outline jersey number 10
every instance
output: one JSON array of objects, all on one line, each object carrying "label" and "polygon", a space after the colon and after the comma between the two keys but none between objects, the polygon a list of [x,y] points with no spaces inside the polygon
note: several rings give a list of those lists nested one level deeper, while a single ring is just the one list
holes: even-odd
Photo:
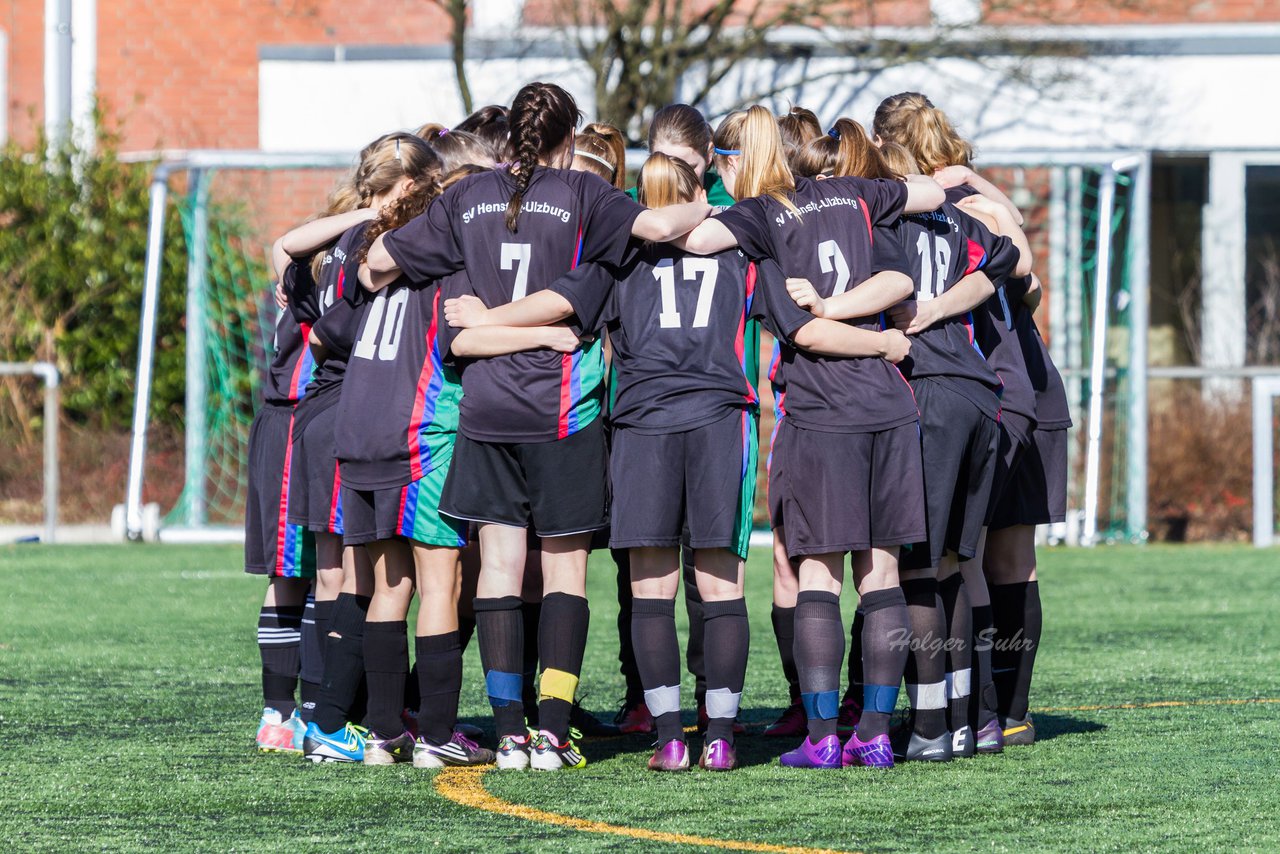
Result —
[{"label": "jersey number 10", "polygon": [[394,361],[397,355],[405,316],[405,306],[409,296],[409,289],[402,287],[389,296],[386,289],[379,292],[370,306],[359,338],[353,350],[354,357],[371,360],[376,356],[380,361]]}]

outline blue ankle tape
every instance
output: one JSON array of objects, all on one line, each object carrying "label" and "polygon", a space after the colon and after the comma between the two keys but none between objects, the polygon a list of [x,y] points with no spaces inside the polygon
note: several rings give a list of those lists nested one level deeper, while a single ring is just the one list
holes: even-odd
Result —
[{"label": "blue ankle tape", "polygon": [[802,693],[801,698],[807,717],[811,719],[828,720],[837,718],[839,709],[839,695],[836,690],[811,693]]},{"label": "blue ankle tape", "polygon": [[890,714],[895,710],[899,693],[899,687],[865,684],[863,695],[863,705],[864,711],[876,713]]},{"label": "blue ankle tape", "polygon": [[485,677],[486,687],[491,706],[496,707],[503,707],[522,699],[522,678],[520,674],[492,670],[487,672]]}]

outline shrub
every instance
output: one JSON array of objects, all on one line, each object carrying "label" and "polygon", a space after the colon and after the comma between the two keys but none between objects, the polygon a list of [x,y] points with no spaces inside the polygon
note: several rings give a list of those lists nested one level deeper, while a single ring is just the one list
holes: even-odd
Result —
[{"label": "shrub", "polygon": [[[0,285],[10,297],[0,317],[0,349],[9,361],[54,361],[63,375],[62,404],[67,422],[107,431],[127,426],[131,418],[149,213],[148,186],[154,163],[125,164],[118,159],[118,138],[99,117],[98,130],[88,146],[75,139],[53,146],[42,136],[28,152],[11,143],[0,150]],[[153,419],[171,424],[180,420],[184,381],[184,317],[186,250],[179,214],[171,208],[165,224],[165,246],[151,411]],[[12,381],[0,405],[0,424],[9,423],[22,438],[32,438],[39,421],[39,397],[28,384]]]}]

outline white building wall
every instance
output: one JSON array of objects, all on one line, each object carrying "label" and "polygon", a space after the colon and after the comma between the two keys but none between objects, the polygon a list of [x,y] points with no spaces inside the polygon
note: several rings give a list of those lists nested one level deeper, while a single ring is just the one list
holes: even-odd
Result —
[{"label": "white building wall", "polygon": [[[708,109],[719,115],[767,92],[783,90],[766,100],[779,108],[792,101],[810,107],[827,123],[844,114],[868,124],[877,103],[885,96],[908,89],[927,93],[981,149],[1134,147],[1168,152],[1280,147],[1280,110],[1263,108],[1261,92],[1280,76],[1280,55],[1092,57],[1086,60],[990,60],[981,66],[968,60],[946,59],[888,69],[874,76],[846,73],[844,60],[833,57],[781,64],[763,60],[743,67],[715,91]],[[335,62],[265,60],[260,63],[260,142],[265,150],[354,150],[379,133],[428,121],[455,122],[463,117],[450,63],[446,58],[416,61],[357,61]],[[475,104],[508,103],[522,84],[533,79],[553,79],[573,92],[587,115],[594,115],[593,83],[587,69],[574,59],[504,58],[468,63]]]}]

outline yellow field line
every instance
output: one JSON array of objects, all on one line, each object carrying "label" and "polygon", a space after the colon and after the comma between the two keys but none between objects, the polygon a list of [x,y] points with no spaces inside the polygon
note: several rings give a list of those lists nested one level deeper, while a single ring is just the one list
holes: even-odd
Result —
[{"label": "yellow field line", "polygon": [[[817,849],[757,842],[718,839],[687,834],[666,832],[614,824],[563,815],[503,800],[491,794],[483,786],[483,776],[490,768],[447,768],[435,777],[434,787],[442,797],[457,804],[491,813],[581,832],[612,835],[653,842],[736,851],[761,852],[768,854],[841,854],[831,849]],[[1070,707],[1044,707],[1031,710],[1040,713],[1055,713],[1190,707],[1195,706],[1228,706],[1280,704],[1280,698],[1251,698],[1247,699],[1219,699],[1116,704],[1112,705],[1085,705]]]},{"label": "yellow field line", "polygon": [[1030,711],[1043,713],[1084,712],[1111,710],[1126,710],[1204,706],[1233,706],[1257,704],[1280,704],[1280,698],[1252,698],[1250,699],[1220,699],[1177,701],[1160,701],[1144,703],[1131,703],[1111,705],[1087,705],[1072,707],[1052,707],[1038,708]]},{"label": "yellow field line", "polygon": [[448,768],[437,774],[434,783],[435,789],[443,797],[455,803],[488,812],[581,832],[613,835],[653,842],[737,851],[764,852],[771,854],[839,854],[828,849],[815,849],[746,841],[724,840],[679,833],[672,833],[625,826],[567,816],[505,801],[491,794],[484,788],[482,778],[487,768]]}]

